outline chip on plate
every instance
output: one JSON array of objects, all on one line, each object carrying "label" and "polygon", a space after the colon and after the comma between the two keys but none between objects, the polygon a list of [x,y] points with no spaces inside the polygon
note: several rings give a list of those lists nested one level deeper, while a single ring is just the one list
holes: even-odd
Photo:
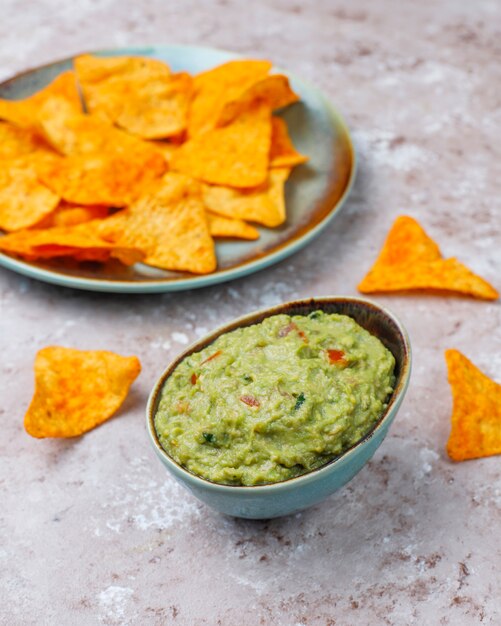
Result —
[{"label": "chip on plate", "polygon": [[451,431],[447,445],[447,451],[451,459],[459,461],[501,454],[501,386],[492,380],[483,373],[461,353],[456,350],[447,350],[445,354],[448,370],[448,377],[452,392],[453,402],[453,409],[451,419]]},{"label": "chip on plate", "polygon": [[53,192],[38,179],[36,170],[23,158],[2,161],[0,165],[0,229],[10,232],[26,228],[34,225],[49,215],[58,205],[60,198],[58,194]]},{"label": "chip on plate", "polygon": [[190,107],[188,126],[188,136],[192,137],[212,129],[216,126],[225,103],[237,98],[251,86],[265,77],[273,67],[269,61],[261,60],[236,60],[231,61],[199,74],[195,76],[194,83],[195,95]]},{"label": "chip on plate", "polygon": [[35,361],[35,390],[33,398],[24,419],[25,430],[32,436],[37,438],[54,437],[73,437],[81,435],[112,417],[124,402],[130,387],[141,371],[140,361],[136,356],[126,357],[107,351],[86,351],[56,346],[51,346],[38,351]]},{"label": "chip on plate", "polygon": [[12,233],[0,238],[0,250],[19,256],[28,260],[49,259],[60,257],[71,257],[78,260],[105,262],[111,258],[116,258],[126,265],[130,265],[143,260],[145,254],[133,247],[115,244],[101,238],[97,232],[96,224],[101,220],[93,223],[88,222],[73,226],[58,226],[41,230],[33,229],[23,230]]},{"label": "chip on plate", "polygon": [[266,104],[272,110],[281,108],[298,101],[299,97],[291,88],[287,76],[280,74],[274,74],[267,76],[256,82],[231,99],[228,99],[222,107],[217,122],[217,126],[223,126],[231,122],[248,109],[256,100]]},{"label": "chip on plate", "polygon": [[161,170],[157,167],[158,163],[154,154],[151,167],[144,161],[117,153],[109,155],[96,153],[79,155],[64,158],[54,157],[37,165],[37,172],[41,181],[67,202],[83,205],[100,205],[116,207],[122,207],[128,204],[141,194],[144,190],[158,175]]},{"label": "chip on plate", "polygon": [[42,222],[36,225],[37,228],[46,228],[62,226],[73,226],[97,219],[102,219],[108,216],[109,210],[107,206],[96,205],[80,206],[62,201],[50,215]]},{"label": "chip on plate", "polygon": [[271,111],[267,105],[255,102],[239,117],[227,126],[210,130],[187,141],[173,154],[170,163],[172,169],[209,183],[241,188],[257,186],[266,181],[271,143]]},{"label": "chip on plate", "polygon": [[272,133],[270,155],[270,167],[292,167],[308,161],[308,157],[296,151],[288,133],[287,125],[283,119],[274,115],[272,118]]},{"label": "chip on plate", "polygon": [[124,210],[100,222],[99,229],[100,236],[121,246],[127,246],[141,250],[145,255],[144,263],[157,267],[170,270],[187,271],[199,274],[211,273],[216,267],[214,243],[210,233],[204,205],[202,201],[200,186],[197,182],[181,174],[168,173],[146,193]]},{"label": "chip on plate", "polygon": [[10,100],[0,99],[0,119],[6,120],[18,126],[25,128],[36,128],[37,124],[37,118],[40,107],[44,104],[47,99],[54,97],[64,99],[74,113],[82,113],[82,105],[76,81],[76,77],[73,71],[68,71],[62,73],[57,77],[46,87],[27,98],[20,100]]},{"label": "chip on plate", "polygon": [[46,144],[36,133],[29,129],[21,128],[7,122],[0,121],[0,160],[21,157],[49,147]]},{"label": "chip on plate", "polygon": [[236,238],[250,240],[255,240],[259,238],[259,231],[253,226],[240,219],[230,218],[219,215],[209,212],[207,212],[210,234],[216,238]]},{"label": "chip on plate", "polygon": [[290,168],[273,168],[269,172],[266,182],[255,188],[243,190],[214,185],[203,185],[203,191],[204,203],[209,211],[229,218],[246,220],[258,223],[271,228],[278,226],[286,220],[286,209],[284,195],[284,185],[290,173]]},{"label": "chip on plate", "polygon": [[454,258],[444,259],[437,245],[412,217],[402,216],[395,221],[378,258],[369,272],[357,287],[363,293],[391,292],[413,290],[440,291],[462,294],[481,299],[494,300],[499,297],[498,292],[488,283]]}]

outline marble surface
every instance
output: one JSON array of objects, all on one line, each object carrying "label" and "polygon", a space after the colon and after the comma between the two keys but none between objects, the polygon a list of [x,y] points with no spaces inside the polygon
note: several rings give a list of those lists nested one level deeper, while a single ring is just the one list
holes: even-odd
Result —
[{"label": "marble surface", "polygon": [[[193,0],[93,1],[3,0],[0,27],[0,77],[80,51],[109,46],[171,42],[208,45],[270,58],[321,87],[347,116],[360,158],[360,171],[353,193],[342,214],[313,245],[281,264],[246,279],[213,288],[173,295],[129,297],[79,292],[48,286],[0,269],[1,414],[0,463],[0,624],[10,625],[57,625],[272,624],[292,626],[389,624],[501,624],[501,456],[454,465],[444,453],[452,404],[442,351],[459,348],[485,372],[501,383],[501,305],[458,298],[402,296],[376,298],[400,316],[410,333],[414,350],[414,370],[409,393],[388,437],[369,465],[345,488],[319,506],[292,517],[266,522],[239,521],[215,514],[170,480],[153,454],[145,432],[144,405],[152,383],[168,361],[190,341],[220,323],[258,307],[309,295],[356,293],[356,285],[373,260],[394,217],[405,212],[418,218],[447,256],[455,256],[500,288],[500,150],[501,6],[496,0],[456,1],[337,0],[197,2]],[[36,350],[48,344],[110,349],[140,356],[144,369],[118,417],[83,437],[72,441],[33,440],[23,430],[22,419],[33,388],[32,363]]]}]

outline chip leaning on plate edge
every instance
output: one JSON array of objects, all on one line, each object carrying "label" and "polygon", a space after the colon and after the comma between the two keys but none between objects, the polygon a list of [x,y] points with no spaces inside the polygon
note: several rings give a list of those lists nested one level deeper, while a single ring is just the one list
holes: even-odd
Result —
[{"label": "chip leaning on plate edge", "polygon": [[[75,59],[76,73],[66,70],[44,89],[21,101],[0,100],[0,135],[3,139],[0,156],[5,165],[0,180],[0,226],[10,234],[0,238],[0,250],[30,260],[70,257],[73,262],[118,260],[126,265],[140,261],[159,268],[205,274],[217,268],[213,237],[237,237],[251,240],[259,238],[259,231],[244,218],[272,229],[285,221],[284,185],[292,167],[308,160],[293,148],[285,122],[271,112],[299,100],[283,74],[270,74],[271,62],[242,60],[232,61],[192,77],[186,72],[172,73],[166,64],[155,59],[136,57],[99,57],[83,55]],[[83,112],[76,79],[82,92],[87,112]]]}]

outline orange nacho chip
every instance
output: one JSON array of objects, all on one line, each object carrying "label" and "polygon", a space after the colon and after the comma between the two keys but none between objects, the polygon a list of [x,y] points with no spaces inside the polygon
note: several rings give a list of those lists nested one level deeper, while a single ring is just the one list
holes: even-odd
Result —
[{"label": "orange nacho chip", "polygon": [[266,76],[271,69],[272,65],[269,61],[257,60],[239,60],[226,63],[197,75],[194,80],[195,96],[191,104],[189,113],[188,130],[189,138],[215,128],[225,103],[237,98],[251,86]]},{"label": "orange nacho chip", "polygon": [[29,97],[22,100],[8,100],[0,99],[0,118],[8,121],[22,128],[36,128],[37,124],[37,117],[39,109],[49,98],[56,97],[65,100],[74,113],[82,113],[82,105],[76,82],[76,77],[73,71],[68,71],[62,73],[43,89]]},{"label": "orange nacho chip", "polygon": [[154,166],[150,167],[139,159],[135,160],[117,153],[112,155],[89,154],[72,156],[66,158],[56,157],[38,164],[37,170],[40,180],[67,202],[83,205],[98,205],[120,207],[127,205],[142,193],[147,186],[162,172],[156,167],[157,163],[155,156],[152,158]]},{"label": "orange nacho chip", "polygon": [[367,275],[358,286],[359,291],[366,293],[388,292],[414,290],[445,291],[467,295],[481,299],[496,300],[499,296],[498,292],[486,281],[472,272],[454,258],[443,259],[437,245],[413,218],[401,215],[395,222],[375,263]]},{"label": "orange nacho chip", "polygon": [[173,170],[178,171],[208,183],[224,185],[240,188],[260,185],[266,180],[271,142],[271,113],[269,107],[264,104],[254,103],[248,110],[232,123],[225,127],[208,131],[189,140],[173,153],[170,164]]},{"label": "orange nacho chip", "polygon": [[124,210],[100,223],[99,232],[105,239],[141,250],[145,255],[144,263],[157,267],[170,270],[187,271],[204,275],[214,270],[216,266],[216,259],[213,241],[210,234],[199,184],[183,175],[168,173],[145,194]]},{"label": "orange nacho chip", "polygon": [[453,400],[453,410],[451,418],[451,431],[447,445],[447,451],[451,459],[459,461],[501,454],[501,386],[489,378],[457,350],[446,350],[445,355],[448,368],[448,377],[452,392]]},{"label": "orange nacho chip", "polygon": [[255,188],[242,190],[212,185],[203,185],[203,196],[206,207],[212,212],[233,219],[242,219],[261,224],[268,227],[277,227],[286,220],[286,212],[284,194],[284,185],[290,173],[290,168],[275,168],[270,170],[266,181],[261,185]]},{"label": "orange nacho chip", "polygon": [[98,205],[81,206],[69,203],[62,200],[56,209],[43,220],[34,226],[38,229],[43,229],[62,226],[74,226],[97,219],[103,219],[108,216],[110,207]]},{"label": "orange nacho chip", "polygon": [[47,144],[41,139],[31,130],[18,127],[9,123],[0,121],[0,160],[15,158],[31,154],[40,150],[44,150],[48,148]]},{"label": "orange nacho chip", "polygon": [[225,237],[251,240],[255,240],[259,238],[259,231],[253,226],[240,219],[235,219],[226,217],[209,212],[207,212],[210,234],[216,238],[227,238]]},{"label": "orange nacho chip", "polygon": [[62,226],[38,230],[34,229],[15,232],[0,238],[0,250],[29,260],[46,259],[61,257],[72,257],[78,260],[95,261],[105,261],[115,257],[127,266],[143,260],[144,254],[136,248],[112,243],[101,238],[96,232],[96,225],[88,222],[77,226]]},{"label": "orange nacho chip", "polygon": [[25,430],[32,436],[37,438],[54,437],[72,437],[79,436],[111,418],[124,402],[130,387],[141,371],[140,361],[136,356],[126,357],[107,351],[85,351],[55,346],[43,348],[37,353],[35,361],[35,393],[24,419]]},{"label": "orange nacho chip", "polygon": [[178,135],[186,129],[188,110],[192,95],[193,78],[187,73],[172,74],[167,65],[160,61],[135,57],[107,58],[85,55],[75,60],[75,67],[84,92],[84,96],[89,112],[117,125],[136,135],[149,139],[169,137]]},{"label": "orange nacho chip", "polygon": [[285,121],[281,118],[274,116],[272,118],[272,133],[270,155],[270,167],[292,167],[308,161],[308,157],[305,156],[296,151],[291,141]]},{"label": "orange nacho chip", "polygon": [[36,169],[22,158],[3,161],[0,166],[0,228],[10,232],[33,226],[51,213],[59,203],[59,196],[38,180]]},{"label": "orange nacho chip", "polygon": [[250,86],[232,99],[228,99],[223,106],[217,120],[217,126],[223,126],[231,122],[244,112],[257,100],[265,104],[272,110],[282,108],[299,100],[298,96],[291,88],[287,77],[280,74],[274,74],[265,77]]}]

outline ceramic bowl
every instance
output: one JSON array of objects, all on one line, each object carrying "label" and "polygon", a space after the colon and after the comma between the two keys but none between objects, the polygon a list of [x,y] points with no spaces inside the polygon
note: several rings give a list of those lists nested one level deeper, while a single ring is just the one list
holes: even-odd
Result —
[{"label": "ceramic bowl", "polygon": [[[411,351],[407,332],[391,312],[370,301],[358,298],[331,296],[289,302],[245,315],[213,331],[193,344],[170,364],[157,381],[150,395],[147,407],[147,429],[157,456],[174,478],[198,498],[216,510],[232,516],[254,519],[267,519],[291,514],[316,504],[339,489],[356,475],[373,455],[385,437],[401,404],[407,388],[411,369]],[[193,352],[200,351],[222,334],[257,323],[270,316],[283,313],[306,315],[318,308],[326,312],[347,315],[380,340],[392,352],[396,362],[395,370],[396,378],[395,388],[384,413],[369,433],[341,455],[322,466],[303,475],[277,483],[252,486],[241,486],[217,484],[193,474],[174,461],[160,445],[154,426],[154,418],[165,381],[181,361]]]}]

